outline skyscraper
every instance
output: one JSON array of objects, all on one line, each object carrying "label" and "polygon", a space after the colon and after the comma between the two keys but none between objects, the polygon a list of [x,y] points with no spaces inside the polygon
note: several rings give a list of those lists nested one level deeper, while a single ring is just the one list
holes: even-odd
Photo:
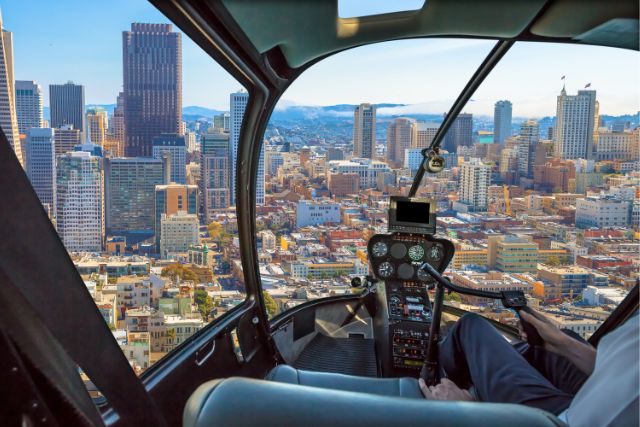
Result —
[{"label": "skyscraper", "polygon": [[482,163],[480,159],[473,158],[468,162],[463,163],[461,167],[461,171],[459,193],[459,201],[477,210],[484,210],[487,206],[487,195],[490,182],[491,172],[491,166]]},{"label": "skyscraper", "polygon": [[154,211],[155,207],[155,186],[165,184],[163,160],[152,158],[107,158],[105,160],[105,216],[107,235],[124,235],[128,237],[128,241],[139,241],[154,235],[155,221]]},{"label": "skyscraper", "polygon": [[0,126],[4,132],[7,139],[14,151],[19,162],[25,167],[19,135],[19,131],[15,105],[14,73],[13,64],[13,34],[3,29],[2,17],[0,12]]},{"label": "skyscraper", "polygon": [[228,113],[222,113],[213,117],[213,126],[215,129],[219,129],[229,133],[230,129],[230,114]]},{"label": "skyscraper", "polygon": [[445,136],[443,147],[446,150],[451,153],[457,152],[457,147],[464,146],[471,146],[473,142],[473,114],[459,114]]},{"label": "skyscraper", "polygon": [[511,137],[512,115],[512,105],[510,101],[506,100],[502,100],[495,103],[494,112],[494,143],[503,144],[505,139]]},{"label": "skyscraper", "polygon": [[42,88],[34,81],[22,81],[20,80],[15,82],[15,98],[16,110],[19,132],[26,135],[28,128],[39,128],[43,127],[43,99]]},{"label": "skyscraper", "polygon": [[122,92],[118,94],[117,99],[116,107],[114,108],[113,115],[109,123],[109,133],[112,138],[124,144],[124,96]]},{"label": "skyscraper", "polygon": [[123,66],[125,141],[125,156],[152,156],[152,139],[164,133],[180,134],[182,119],[182,64],[181,33],[172,32],[172,24],[163,24],[132,23],[130,31],[123,31]]},{"label": "skyscraper", "polygon": [[215,210],[227,208],[230,204],[230,195],[231,191],[230,187],[232,166],[231,165],[231,156],[229,148],[229,134],[222,132],[214,132],[203,135],[201,143],[201,159],[200,163],[201,171],[200,189],[201,205],[201,212],[204,222],[208,224],[212,219]]},{"label": "skyscraper", "polygon": [[102,247],[104,232],[103,199],[103,177],[100,162],[100,158],[84,151],[74,151],[62,155],[58,160],[56,171],[56,226],[59,235],[68,252],[77,251],[100,252]]},{"label": "skyscraper", "polygon": [[354,109],[353,148],[354,157],[363,158],[373,158],[375,154],[376,142],[376,107],[367,103],[363,103]]},{"label": "skyscraper", "polygon": [[91,142],[97,145],[103,146],[106,139],[106,133],[108,124],[107,113],[104,109],[98,108],[92,108],[87,111],[86,118],[87,131]]},{"label": "skyscraper", "polygon": [[412,124],[416,121],[408,118],[397,118],[387,126],[387,161],[391,164],[401,164],[404,160],[404,151],[411,146]]},{"label": "skyscraper", "polygon": [[429,147],[433,140],[441,124],[435,123],[431,123],[417,122],[412,124],[411,148],[419,148],[421,149]]},{"label": "skyscraper", "polygon": [[[230,181],[231,199],[231,204],[236,204],[236,167],[239,138],[244,115],[249,98],[248,92],[241,90],[230,95],[230,131],[231,177]],[[260,205],[264,204],[265,173],[264,162],[264,156],[265,148],[263,143],[261,150],[256,180],[257,180],[256,191],[256,204]]]},{"label": "skyscraper", "polygon": [[561,93],[557,98],[557,108],[554,147],[556,157],[563,159],[579,159],[577,158],[589,159],[592,157],[596,96],[596,91],[592,90],[582,90],[578,91],[577,95],[567,95],[564,86]]},{"label": "skyscraper", "polygon": [[170,182],[181,184],[186,184],[186,146],[184,136],[172,134],[164,134],[153,138],[152,145],[152,156],[161,160],[163,153],[169,153],[170,157],[170,173],[169,171]]},{"label": "skyscraper", "polygon": [[47,205],[51,212],[55,212],[55,196],[56,174],[55,147],[54,129],[48,128],[39,128],[33,127],[27,130],[26,151],[27,167],[26,169],[30,182],[42,204]]},{"label": "skyscraper", "polygon": [[520,177],[533,178],[533,165],[536,160],[536,152],[540,150],[538,149],[539,141],[539,126],[537,121],[533,120],[528,120],[522,124],[517,139],[517,153],[518,169]]},{"label": "skyscraper", "polygon": [[85,105],[84,86],[74,84],[72,81],[65,84],[54,84],[49,86],[50,102],[50,127],[57,128],[70,124],[82,134],[81,139],[84,140],[85,122],[85,118],[84,111]]},{"label": "skyscraper", "polygon": [[193,185],[169,184],[167,185],[158,185],[155,189],[155,238],[157,250],[160,251],[161,229],[161,221],[162,215],[171,216],[181,212],[195,215],[198,211],[197,201],[198,197],[197,186]]}]

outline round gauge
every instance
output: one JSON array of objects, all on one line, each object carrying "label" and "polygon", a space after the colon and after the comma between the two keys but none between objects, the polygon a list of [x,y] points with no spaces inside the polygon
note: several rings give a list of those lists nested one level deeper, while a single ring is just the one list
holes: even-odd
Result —
[{"label": "round gauge", "polygon": [[402,263],[398,268],[398,276],[402,279],[407,280],[412,278],[414,274],[414,269],[412,265],[407,263]]},{"label": "round gauge", "polygon": [[438,245],[434,245],[429,249],[428,254],[428,256],[430,260],[434,261],[438,261],[442,258],[443,254],[443,252],[442,248]]},{"label": "round gauge", "polygon": [[372,247],[372,253],[374,257],[382,257],[386,255],[388,251],[388,249],[387,245],[383,242],[380,241],[375,243]]},{"label": "round gauge", "polygon": [[407,248],[405,244],[403,243],[398,243],[400,242],[393,244],[390,251],[392,256],[397,259],[403,259],[407,252]]},{"label": "round gauge", "polygon": [[412,261],[418,261],[422,259],[425,253],[425,252],[424,248],[420,245],[415,245],[411,247],[410,247],[408,251],[409,256]]},{"label": "round gauge", "polygon": [[378,274],[381,278],[385,279],[391,277],[394,271],[394,268],[392,264],[388,262],[382,262],[378,268]]}]

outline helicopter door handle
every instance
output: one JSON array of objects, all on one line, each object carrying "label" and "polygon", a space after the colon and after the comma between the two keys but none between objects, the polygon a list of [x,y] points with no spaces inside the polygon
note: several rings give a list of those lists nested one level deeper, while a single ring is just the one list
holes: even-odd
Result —
[{"label": "helicopter door handle", "polygon": [[214,352],[215,348],[215,341],[216,340],[212,339],[197,350],[195,356],[195,361],[197,366],[201,366],[211,357]]}]

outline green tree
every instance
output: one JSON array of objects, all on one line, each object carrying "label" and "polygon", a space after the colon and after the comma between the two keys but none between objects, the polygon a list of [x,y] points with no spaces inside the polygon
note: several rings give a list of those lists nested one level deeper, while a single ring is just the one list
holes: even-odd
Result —
[{"label": "green tree", "polygon": [[445,301],[450,301],[461,302],[461,298],[459,294],[455,292],[451,292],[449,293],[445,293],[444,298]]},{"label": "green tree", "polygon": [[195,273],[188,267],[178,263],[174,263],[169,265],[161,270],[161,276],[165,277],[169,277],[174,283],[178,283],[178,279],[183,280],[187,280],[196,281],[197,277]]},{"label": "green tree", "polygon": [[218,250],[219,249],[231,242],[231,237],[227,231],[224,228],[221,223],[215,221],[210,223],[207,228],[210,238],[216,242],[218,246]]},{"label": "green tree", "polygon": [[561,262],[559,258],[555,256],[550,256],[547,261],[547,265],[554,267],[560,266],[561,264]]},{"label": "green tree", "polygon": [[277,314],[278,310],[278,306],[276,302],[273,298],[268,292],[264,291],[263,292],[263,298],[268,317],[270,319]]},{"label": "green tree", "polygon": [[198,310],[204,319],[207,320],[210,312],[214,308],[214,304],[212,299],[205,290],[196,290],[194,293],[194,301],[198,308]]}]

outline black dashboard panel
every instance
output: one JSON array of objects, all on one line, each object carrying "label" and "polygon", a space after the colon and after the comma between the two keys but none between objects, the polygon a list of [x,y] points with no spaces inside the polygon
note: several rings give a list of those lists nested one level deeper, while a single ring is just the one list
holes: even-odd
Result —
[{"label": "black dashboard panel", "polygon": [[369,260],[375,277],[384,281],[388,316],[388,339],[391,345],[388,358],[390,365],[382,370],[389,376],[417,375],[424,361],[432,315],[428,289],[436,283],[428,274],[421,271],[419,267],[426,261],[442,273],[446,269],[454,255],[454,246],[450,241],[433,237],[432,235],[406,233],[376,234],[369,240],[368,247]]},{"label": "black dashboard panel", "polygon": [[394,234],[376,234],[369,240],[368,247],[369,259],[371,263],[375,277],[384,281],[402,281],[404,286],[415,286],[420,287],[428,283],[433,283],[429,275],[419,272],[419,266],[427,261],[442,273],[446,268],[452,259],[454,252],[453,244],[448,240],[436,238],[430,235],[396,233]]}]

